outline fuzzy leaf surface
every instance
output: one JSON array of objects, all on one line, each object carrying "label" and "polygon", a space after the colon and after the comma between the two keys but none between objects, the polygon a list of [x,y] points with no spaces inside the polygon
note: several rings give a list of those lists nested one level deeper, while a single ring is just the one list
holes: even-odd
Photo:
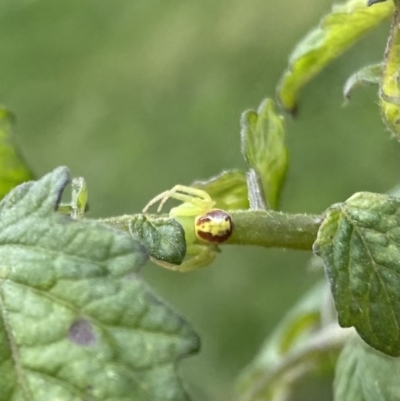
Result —
[{"label": "fuzzy leaf surface", "polygon": [[367,344],[388,355],[400,356],[400,199],[386,195],[363,192],[355,194],[344,203],[332,206],[328,211],[325,219],[320,228],[314,250],[324,261],[326,273],[329,279],[340,325],[344,327],[354,327]]},{"label": "fuzzy leaf surface", "polygon": [[28,182],[17,187],[4,198],[0,205],[0,401],[154,401],[188,401],[175,370],[176,360],[198,349],[198,339],[188,324],[155,297],[138,275],[138,270],[148,258],[142,247],[127,234],[95,222],[76,220],[56,213],[62,191],[70,180],[68,169],[62,166],[36,182]]},{"label": "fuzzy leaf surface", "polygon": [[13,188],[18,185],[33,178],[32,174],[18,153],[12,139],[11,131],[12,125],[12,116],[7,110],[0,108],[0,200]]},{"label": "fuzzy leaf surface", "polygon": [[279,99],[283,107],[290,112],[295,113],[300,89],[333,60],[338,57],[361,38],[393,13],[393,2],[391,1],[368,7],[365,0],[349,0],[343,3],[333,6],[331,13],[324,17],[317,28],[308,33],[298,44],[289,59],[289,64],[281,79],[277,90]]}]

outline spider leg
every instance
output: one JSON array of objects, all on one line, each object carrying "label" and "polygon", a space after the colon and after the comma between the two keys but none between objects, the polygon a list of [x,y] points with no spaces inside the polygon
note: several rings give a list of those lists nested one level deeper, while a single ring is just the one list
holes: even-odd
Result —
[{"label": "spider leg", "polygon": [[199,189],[181,185],[175,185],[172,189],[165,191],[158,195],[154,198],[147,204],[143,210],[143,214],[148,210],[150,206],[160,201],[159,207],[157,208],[157,212],[161,212],[162,208],[168,199],[171,198],[184,202],[189,203],[197,207],[200,211],[205,210],[211,209],[215,203],[207,192]]},{"label": "spider leg", "polygon": [[146,213],[149,208],[154,204],[163,199],[169,191],[165,191],[155,197],[150,201],[148,203],[143,209],[142,212],[145,213]]},{"label": "spider leg", "polygon": [[169,198],[173,198],[181,201],[190,203],[196,206],[201,210],[211,208],[214,204],[214,202],[208,193],[204,191],[199,189],[181,185],[176,185],[170,190],[165,192],[163,198],[160,203],[159,207],[157,211],[161,211],[162,207]]}]

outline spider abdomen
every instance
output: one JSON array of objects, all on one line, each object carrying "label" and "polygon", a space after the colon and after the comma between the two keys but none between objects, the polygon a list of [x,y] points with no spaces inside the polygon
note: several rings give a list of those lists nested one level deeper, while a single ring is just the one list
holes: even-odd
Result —
[{"label": "spider abdomen", "polygon": [[228,213],[222,210],[218,209],[213,209],[206,214],[196,217],[195,222],[195,229],[197,237],[204,241],[212,243],[221,243],[227,240],[231,235],[233,231],[233,223],[231,218]]}]

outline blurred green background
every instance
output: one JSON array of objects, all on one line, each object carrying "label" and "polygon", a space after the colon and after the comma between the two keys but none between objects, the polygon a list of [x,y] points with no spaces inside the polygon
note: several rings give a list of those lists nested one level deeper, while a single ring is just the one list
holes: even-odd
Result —
[{"label": "blurred green background", "polygon": [[[0,8],[0,102],[17,114],[17,140],[28,162],[39,176],[59,165],[68,165],[75,175],[84,175],[89,185],[92,218],[138,212],[153,196],[177,183],[188,184],[195,179],[206,179],[225,169],[244,167],[239,140],[239,118],[244,109],[257,108],[263,98],[274,95],[276,83],[286,65],[288,55],[295,44],[331,8],[328,0],[279,1],[263,0],[208,0],[199,1],[167,0],[104,1],[98,0],[1,0]],[[149,263],[143,273],[155,291],[186,316],[202,337],[202,353],[182,362],[179,368],[195,401],[231,400],[236,376],[255,354],[263,341],[287,310],[320,276],[307,267],[310,254],[290,251],[227,247],[211,267],[191,274],[171,273]],[[285,211],[318,213],[358,191],[387,191],[399,181],[398,143],[391,139],[380,120],[375,88],[362,88],[355,93],[350,104],[344,109],[341,88],[348,75],[361,66],[381,59],[388,29],[387,23],[329,67],[303,91],[298,119],[287,121],[287,137],[291,162],[281,205]],[[299,395],[298,400],[331,400],[327,381],[307,387],[308,396]]]}]

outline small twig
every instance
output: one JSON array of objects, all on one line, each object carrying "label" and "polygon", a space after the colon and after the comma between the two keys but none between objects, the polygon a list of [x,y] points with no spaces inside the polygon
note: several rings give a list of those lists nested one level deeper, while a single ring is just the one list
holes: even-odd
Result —
[{"label": "small twig", "polygon": [[308,369],[297,369],[306,363],[308,367],[314,366],[307,364],[310,358],[335,349],[340,349],[345,343],[354,333],[354,329],[343,329],[336,323],[332,323],[314,334],[309,339],[305,344],[286,356],[282,356],[282,361],[276,365],[273,369],[265,372],[250,390],[240,397],[239,401],[250,401],[256,399],[257,395],[264,390],[271,382],[279,377],[283,377],[291,373],[292,371],[296,373],[289,381],[297,380],[310,370]]}]

